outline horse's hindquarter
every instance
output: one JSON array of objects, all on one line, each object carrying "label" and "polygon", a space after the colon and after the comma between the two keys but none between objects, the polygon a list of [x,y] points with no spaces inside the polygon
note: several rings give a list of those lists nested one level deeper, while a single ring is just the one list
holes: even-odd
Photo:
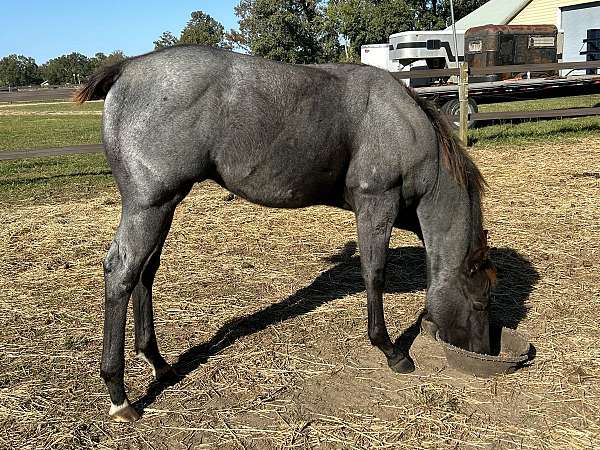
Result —
[{"label": "horse's hindquarter", "polygon": [[219,68],[225,68],[227,64],[222,52],[214,53],[207,49],[184,46],[142,56],[128,61],[120,77],[106,96],[103,119],[103,138],[106,154],[120,189],[124,195],[142,195],[139,201],[155,202],[155,191],[166,195],[181,190],[183,186],[206,178],[211,168],[210,149],[218,139],[219,107],[222,88],[218,82]]}]

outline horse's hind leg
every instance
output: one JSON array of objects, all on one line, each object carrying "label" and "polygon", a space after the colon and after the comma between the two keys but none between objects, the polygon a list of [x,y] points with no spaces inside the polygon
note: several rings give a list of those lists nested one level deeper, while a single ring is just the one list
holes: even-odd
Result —
[{"label": "horse's hind leg", "polygon": [[169,231],[173,214],[173,210],[166,219],[167,223],[164,225],[163,234],[159,238],[155,248],[149,257],[143,268],[137,284],[133,291],[132,295],[135,327],[135,348],[136,354],[149,364],[156,380],[163,380],[175,375],[174,371],[171,367],[164,359],[160,353],[155,333],[152,300],[152,289],[155,276],[160,264],[160,258],[164,242]]},{"label": "horse's hind leg", "polygon": [[109,392],[112,405],[109,413],[116,421],[133,421],[139,417],[137,413],[129,404],[124,388],[124,335],[128,300],[139,281],[144,267],[156,250],[161,248],[169,228],[175,207],[188,191],[151,204],[141,204],[134,199],[123,199],[123,209],[120,223],[114,240],[109,250],[104,264],[105,290],[105,310],[104,333],[101,373]]},{"label": "horse's hind leg", "polygon": [[383,305],[383,293],[385,285],[386,254],[389,244],[392,228],[398,212],[400,193],[396,190],[392,190],[379,194],[364,194],[358,193],[354,195],[355,209],[357,218],[358,236],[362,271],[366,287],[368,306],[368,333],[371,343],[379,348],[386,356],[390,368],[397,372],[406,373],[414,370],[414,365],[408,356],[403,354],[391,341],[385,323]]}]

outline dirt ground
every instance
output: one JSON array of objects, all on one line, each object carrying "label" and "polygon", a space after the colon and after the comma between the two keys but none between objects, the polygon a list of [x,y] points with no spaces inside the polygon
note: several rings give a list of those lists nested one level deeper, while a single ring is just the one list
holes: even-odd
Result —
[{"label": "dirt ground", "polygon": [[[449,369],[438,345],[422,334],[416,337],[411,350],[418,369],[410,376],[391,373],[382,355],[369,344],[366,333],[366,303],[356,251],[354,218],[350,213],[320,207],[293,211],[264,209],[238,199],[225,201],[226,192],[212,184],[199,185],[179,207],[155,287],[155,313],[160,347],[183,378],[173,385],[153,385],[149,369],[133,355],[132,320],[128,323],[126,381],[131,399],[144,414],[135,424],[115,424],[108,419],[109,398],[99,375],[103,312],[101,263],[119,219],[119,199],[115,190],[59,203],[33,204],[19,207],[0,205],[0,448],[6,448],[280,448],[529,448],[568,449],[600,447],[600,205],[600,142],[600,138],[561,144],[480,148],[471,151],[491,186],[485,200],[486,222],[500,279],[494,294],[493,316],[527,334],[538,352],[530,366],[513,375],[480,380]],[[391,335],[416,336],[414,324],[425,302],[424,253],[416,237],[396,231],[392,240],[385,307]]]}]

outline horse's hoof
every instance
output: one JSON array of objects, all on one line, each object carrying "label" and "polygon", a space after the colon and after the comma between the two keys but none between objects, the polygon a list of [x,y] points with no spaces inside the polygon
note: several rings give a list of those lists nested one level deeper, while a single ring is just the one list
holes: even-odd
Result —
[{"label": "horse's hoof", "polygon": [[177,374],[173,368],[168,364],[165,364],[164,366],[156,370],[155,375],[155,379],[159,382],[163,382],[173,380],[177,378]]},{"label": "horse's hoof", "polygon": [[139,420],[140,416],[134,408],[126,401],[124,404],[119,406],[113,405],[109,411],[109,415],[113,421],[124,423],[125,422],[134,422]]},{"label": "horse's hoof", "polygon": [[415,369],[414,363],[410,357],[403,354],[399,353],[396,357],[388,358],[388,366],[395,372],[404,374],[413,372]]}]

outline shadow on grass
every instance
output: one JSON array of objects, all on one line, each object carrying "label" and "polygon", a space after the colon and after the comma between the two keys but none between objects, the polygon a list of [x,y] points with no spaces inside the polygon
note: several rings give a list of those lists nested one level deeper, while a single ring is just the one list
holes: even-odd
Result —
[{"label": "shadow on grass", "polygon": [[[335,266],[321,274],[310,284],[287,298],[252,314],[232,320],[223,325],[209,341],[195,346],[182,353],[173,367],[177,374],[175,378],[162,383],[155,382],[150,385],[146,394],[135,403],[134,407],[139,410],[151,404],[165,389],[178,383],[212,356],[225,349],[239,339],[265,329],[269,326],[310,312],[322,305],[337,299],[364,291],[364,285],[361,273],[359,256],[356,254],[357,246],[355,242],[348,242],[339,253],[326,259]],[[507,248],[493,249],[491,256],[498,269],[498,283],[492,295],[491,319],[500,325],[515,328],[526,315],[527,309],[525,302],[540,277],[529,261],[514,250]],[[421,247],[404,247],[388,250],[388,263],[386,293],[402,293],[419,291],[426,289],[425,250]],[[406,354],[419,333],[423,311],[414,323],[408,327],[395,342]]]}]

